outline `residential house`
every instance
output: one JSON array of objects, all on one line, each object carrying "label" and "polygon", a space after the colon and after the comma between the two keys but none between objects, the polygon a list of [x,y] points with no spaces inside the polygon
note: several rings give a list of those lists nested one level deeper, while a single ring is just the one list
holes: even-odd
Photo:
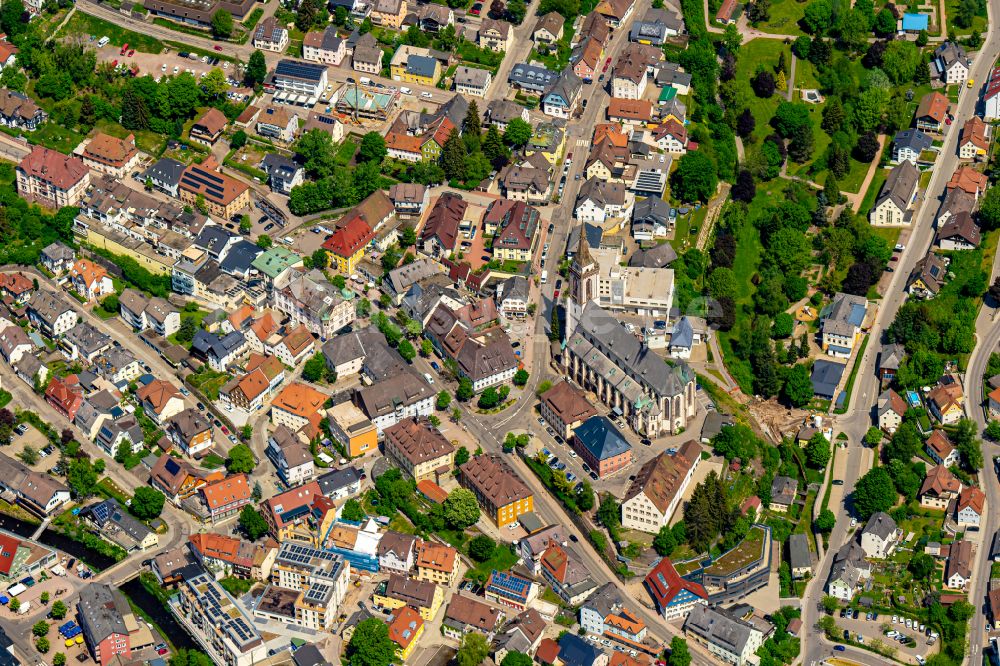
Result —
[{"label": "residential house", "polygon": [[251,503],[251,487],[245,474],[236,474],[217,481],[208,483],[200,488],[202,499],[208,511],[208,519],[212,524],[239,513],[242,507]]},{"label": "residential house", "polygon": [[60,276],[67,271],[75,262],[75,252],[69,247],[58,240],[43,248],[40,254],[39,261],[42,266],[51,273],[56,276]]},{"label": "residential house", "polygon": [[389,639],[395,644],[395,657],[404,664],[413,652],[424,630],[424,620],[415,610],[407,606],[401,606],[391,612],[387,622]]},{"label": "residential house", "polygon": [[178,186],[181,201],[185,204],[193,206],[203,201],[210,214],[226,219],[231,219],[241,211],[250,207],[250,187],[245,183],[221,172],[220,167],[211,155],[200,164],[191,164],[184,171]]},{"label": "residential house", "polygon": [[492,73],[488,70],[461,65],[456,69],[453,80],[456,92],[463,94],[481,98],[485,98],[489,87],[492,81]]},{"label": "residential house", "polygon": [[271,404],[271,420],[276,425],[284,425],[292,431],[296,432],[307,425],[318,427],[322,416],[321,410],[327,399],[326,395],[303,383],[293,382],[286,386],[274,399]]},{"label": "residential house", "polygon": [[947,588],[960,590],[964,590],[972,577],[972,566],[973,562],[971,542],[963,539],[953,542],[950,547],[944,574],[944,583]]},{"label": "residential house", "polygon": [[635,4],[634,0],[601,0],[595,8],[595,12],[605,19],[609,27],[616,28],[623,26],[632,13]]},{"label": "residential house", "polygon": [[183,397],[177,388],[169,381],[158,379],[153,380],[137,388],[136,395],[145,416],[150,418],[156,425],[163,425],[184,409],[184,402]]},{"label": "residential house", "polygon": [[50,338],[60,337],[76,325],[79,320],[79,314],[60,294],[43,290],[38,292],[28,305],[27,311],[29,322],[43,335]]},{"label": "residential house", "polygon": [[445,476],[451,472],[454,462],[455,447],[442,435],[440,431],[424,419],[407,418],[384,430],[384,450],[386,457],[415,481]]},{"label": "residential house", "polygon": [[74,420],[77,412],[83,403],[83,392],[76,375],[70,375],[65,378],[52,377],[44,393],[45,401],[52,406],[57,412],[70,421]]},{"label": "residential house", "polygon": [[407,12],[408,0],[375,0],[369,17],[374,24],[397,30],[401,27]]},{"label": "residential house", "polygon": [[372,229],[360,215],[354,214],[341,223],[325,241],[322,246],[329,254],[333,264],[341,274],[348,275],[353,273],[357,264],[364,256],[365,250],[374,236]]},{"label": "residential house", "polygon": [[810,551],[808,543],[809,537],[805,534],[800,533],[791,535],[788,540],[788,553],[790,568],[793,579],[803,579],[812,575],[812,567]]},{"label": "residential house", "polygon": [[392,80],[404,83],[411,83],[429,86],[435,86],[442,73],[440,61],[429,53],[429,49],[402,44],[397,49],[391,60],[390,65]]},{"label": "residential house", "polygon": [[132,133],[123,139],[99,132],[89,140],[82,152],[82,157],[85,164],[93,170],[113,177],[120,180],[130,173],[138,163],[140,155],[135,143],[135,138]]},{"label": "residential house", "polygon": [[521,515],[534,510],[534,499],[533,494],[514,471],[498,455],[482,454],[473,457],[459,468],[459,481],[462,486],[472,491],[485,512],[499,528],[518,522]]},{"label": "residential house", "polygon": [[830,304],[823,309],[820,314],[821,340],[822,347],[827,354],[839,358],[849,358],[859,338],[867,312],[868,301],[864,297],[842,293],[837,293]]},{"label": "residential house", "polygon": [[613,583],[606,583],[582,603],[579,609],[579,618],[581,626],[586,633],[612,640],[616,645],[623,646],[628,650],[645,647],[644,645],[648,631],[646,624],[622,598],[617,585]]},{"label": "residential house", "polygon": [[230,576],[245,580],[265,582],[269,580],[278,549],[274,541],[266,538],[262,543],[252,543],[242,539],[211,532],[204,532],[190,535],[187,546],[197,562],[206,570],[213,574],[217,581]]},{"label": "residential house", "polygon": [[[416,536],[395,531],[387,530],[379,541],[377,554],[379,559],[380,570],[395,573],[403,574],[402,579],[403,583],[413,580],[405,576],[415,567],[417,546],[419,540]],[[428,611],[431,620],[436,614],[436,608],[433,613]],[[434,590],[441,589],[435,585]]]},{"label": "residential house", "polygon": [[352,323],[357,315],[352,293],[336,289],[321,272],[315,270],[307,272],[298,270],[291,274],[287,284],[282,288],[274,290],[274,306],[276,310],[288,316],[291,324],[303,324],[322,341],[335,336],[336,332]]},{"label": "residential house", "polygon": [[478,43],[481,48],[488,49],[496,52],[503,53],[507,51],[509,47],[513,32],[511,24],[506,21],[500,20],[495,20],[487,17],[482,20],[478,33]]},{"label": "residential house", "polygon": [[551,84],[547,86],[542,96],[541,103],[542,110],[545,115],[568,120],[574,113],[581,99],[583,82],[569,65]]},{"label": "residential house", "polygon": [[190,130],[189,135],[192,141],[209,146],[213,146],[221,137],[228,122],[226,117],[221,111],[211,106],[204,114],[195,121]]},{"label": "residential house", "polygon": [[789,507],[795,502],[797,495],[798,487],[798,483],[797,479],[779,475],[774,477],[771,488],[771,501],[768,508],[773,511],[782,513],[787,512]]},{"label": "residential house", "polygon": [[290,195],[292,188],[304,183],[305,173],[304,168],[291,160],[277,153],[267,153],[261,163],[260,167],[268,176],[268,180],[271,190],[282,194]]},{"label": "residential house", "polygon": [[891,436],[902,423],[902,420],[907,410],[906,402],[897,392],[890,388],[879,395],[877,403],[877,411],[879,428]]},{"label": "residential house", "polygon": [[133,517],[122,507],[118,503],[116,499],[112,498],[86,507],[79,514],[87,521],[97,529],[102,537],[120,547],[129,553],[140,551],[145,551],[158,545],[158,537],[156,533],[144,524]]},{"label": "residential house", "polygon": [[944,284],[947,274],[948,258],[933,252],[931,252],[917,262],[911,272],[907,282],[907,292],[916,297],[928,299],[936,296]]},{"label": "residential house", "polygon": [[981,239],[980,229],[970,213],[963,211],[953,216],[944,224],[940,226],[937,234],[936,241],[942,250],[971,250],[977,248]]},{"label": "residential house", "polygon": [[940,133],[944,128],[950,102],[946,96],[938,92],[931,92],[924,95],[920,101],[915,116],[916,128],[923,131]]},{"label": "residential house", "polygon": [[166,431],[172,442],[188,455],[195,457],[202,457],[198,455],[212,447],[212,427],[207,418],[199,411],[193,408],[187,408],[174,416],[167,422]]},{"label": "residential house", "polygon": [[147,299],[142,293],[127,287],[119,296],[119,309],[122,320],[138,332],[150,329],[157,335],[166,337],[176,332],[180,327],[181,318],[179,310],[165,299],[157,297]]},{"label": "residential house", "polygon": [[898,131],[893,140],[893,150],[892,155],[893,161],[899,163],[905,161],[909,161],[915,166],[923,152],[931,149],[933,142],[932,138],[919,129],[910,128]]},{"label": "residential house", "polygon": [[685,154],[688,148],[689,142],[687,130],[683,123],[673,118],[668,118],[657,127],[653,133],[653,137],[657,145],[660,149],[672,154]]},{"label": "residential house", "polygon": [[604,53],[604,43],[588,35],[582,42],[575,46],[570,55],[569,61],[573,68],[574,73],[584,82],[589,83],[600,73],[602,60]]},{"label": "residential house", "polygon": [[268,444],[265,453],[275,466],[279,477],[286,486],[294,487],[310,481],[315,475],[314,459],[307,445],[292,431],[283,425],[279,425],[268,437]]},{"label": "residential house", "polygon": [[74,291],[88,302],[102,297],[114,291],[113,281],[105,268],[87,259],[80,259],[70,268],[70,280]]},{"label": "residential house", "polygon": [[263,137],[273,139],[279,142],[287,144],[293,141],[298,131],[298,117],[287,111],[285,107],[273,106],[267,106],[262,109],[257,117],[256,126],[256,133]]},{"label": "residential house", "polygon": [[541,44],[551,44],[557,42],[562,39],[564,32],[564,26],[565,20],[561,15],[553,11],[540,16],[532,33],[532,38],[536,45]]},{"label": "residential house", "polygon": [[288,31],[272,16],[268,16],[259,23],[253,35],[253,48],[261,50],[282,53],[288,45],[289,37]]},{"label": "residential house", "polygon": [[383,52],[379,46],[374,36],[369,32],[359,38],[354,47],[352,54],[352,66],[353,70],[370,74],[379,74],[382,69]]},{"label": "residential house", "polygon": [[388,195],[393,204],[397,216],[402,218],[421,217],[429,204],[429,189],[426,185],[411,183],[395,183],[390,189]]},{"label": "residential house", "polygon": [[608,218],[629,217],[634,203],[634,197],[627,189],[623,183],[613,182],[606,182],[593,178],[587,180],[580,188],[575,205],[574,216],[582,222],[604,223]]},{"label": "residential house", "polygon": [[901,533],[894,520],[887,514],[883,512],[876,512],[869,519],[861,533],[860,540],[861,547],[866,557],[878,559],[886,559],[893,553]]},{"label": "residential house", "polygon": [[621,503],[621,521],[624,528],[655,534],[662,528],[668,525],[701,459],[702,447],[694,439],[686,441],[672,456],[664,452],[644,463],[628,487]]},{"label": "residential house", "polygon": [[642,99],[633,99],[612,97],[606,114],[610,121],[632,126],[641,126],[651,123],[653,119],[653,107],[652,102]]},{"label": "residential house", "polygon": [[538,242],[540,213],[536,208],[522,201],[498,200],[490,203],[483,221],[488,231],[493,233],[493,257],[502,261],[526,262],[531,261]]},{"label": "residential house", "polygon": [[354,394],[354,403],[375,426],[378,432],[382,432],[404,418],[422,416],[428,416],[433,413],[436,392],[424,379],[409,371],[404,371],[390,379],[381,380],[371,386],[358,389]]},{"label": "residential house", "polygon": [[957,448],[953,446],[944,430],[938,429],[934,429],[926,441],[925,446],[925,450],[932,459],[939,465],[945,467],[950,467],[959,463],[960,458],[960,454]]},{"label": "residential house", "polygon": [[263,501],[260,505],[260,510],[268,524],[270,535],[279,542],[310,541],[315,538],[313,527],[308,524],[313,519],[312,510],[316,501],[325,498],[318,483],[314,480],[293,488]]},{"label": "residential house", "polygon": [[240,331],[233,331],[227,334],[210,333],[203,329],[199,329],[192,340],[191,355],[205,362],[214,370],[218,372],[224,372],[232,365],[238,364],[249,351],[245,335]]},{"label": "residential house", "polygon": [[92,582],[81,588],[79,600],[76,605],[76,618],[82,631],[82,636],[93,660],[102,666],[130,657],[133,651],[137,652],[153,647],[154,635],[143,622],[137,620],[128,601],[120,591],[106,584]]},{"label": "residential house", "polygon": [[522,63],[517,63],[512,67],[508,77],[508,84],[513,87],[535,95],[540,95],[553,83],[557,80],[559,74],[539,65],[534,65]]},{"label": "residential house", "polygon": [[32,353],[35,347],[28,335],[20,326],[14,325],[8,325],[0,331],[0,354],[8,364],[13,365],[19,362],[24,355]]},{"label": "residential house", "polygon": [[980,527],[985,505],[986,498],[982,490],[974,486],[970,486],[963,489],[958,497],[955,510],[956,520],[957,524],[961,527],[969,528],[972,527],[976,528]]},{"label": "residential house", "polygon": [[446,611],[441,630],[444,635],[459,641],[466,633],[477,632],[486,636],[487,642],[491,641],[500,624],[504,617],[504,612],[469,596],[456,593],[452,597]]},{"label": "residential house", "polygon": [[956,189],[960,189],[969,194],[974,196],[977,201],[984,194],[988,188],[989,184],[988,178],[985,173],[980,172],[969,166],[960,166],[953,174],[946,186],[947,190]]},{"label": "residential house", "polygon": [[683,30],[683,19],[671,10],[664,8],[650,8],[641,20],[633,22],[629,35],[630,41],[654,46],[661,47],[672,37],[679,35]]},{"label": "residential house", "polygon": [[928,393],[926,402],[933,417],[944,426],[952,425],[964,417],[964,393],[960,384],[955,383],[936,386]]},{"label": "residential house", "polygon": [[26,95],[22,93],[4,88],[0,90],[0,125],[25,131],[34,131],[48,118],[48,114]]},{"label": "residential house", "polygon": [[496,637],[493,644],[495,662],[500,663],[510,653],[515,651],[529,655],[534,654],[540,643],[546,626],[545,621],[536,609],[531,608],[518,615],[503,628],[503,633]]},{"label": "residential house", "polygon": [[530,286],[526,278],[522,276],[513,276],[497,284],[495,296],[498,311],[505,319],[522,319],[527,315],[529,304]]},{"label": "residential house", "polygon": [[302,56],[304,60],[322,63],[334,66],[339,66],[347,54],[346,41],[337,35],[337,27],[330,25],[322,31],[311,31],[305,34],[303,40],[303,51]]},{"label": "residential house", "polygon": [[419,241],[421,251],[431,257],[438,258],[449,255],[457,248],[460,226],[464,220],[469,204],[459,195],[448,192],[441,195],[432,208],[421,230]]},{"label": "residential house", "polygon": [[857,541],[852,539],[848,542],[836,553],[826,585],[826,590],[828,594],[844,602],[850,602],[854,596],[871,576],[871,565],[865,558],[865,553]]},{"label": "residential house", "polygon": [[404,24],[415,25],[422,31],[429,33],[436,34],[449,25],[455,25],[455,17],[454,12],[449,6],[429,4],[420,4],[404,19]]},{"label": "residential house", "polygon": [[457,551],[450,546],[433,542],[424,541],[419,544],[415,563],[417,579],[442,585],[452,587],[456,581],[459,569],[459,560]]},{"label": "residential house", "polygon": [[969,75],[969,68],[971,61],[962,47],[953,41],[946,41],[934,50],[934,63],[942,79],[945,84],[960,84],[965,82]]},{"label": "residential house", "polygon": [[990,127],[978,116],[972,116],[964,125],[958,144],[959,158],[980,161],[985,159],[989,148],[990,138]]},{"label": "residential house", "polygon": [[911,207],[919,185],[919,172],[911,161],[903,161],[896,165],[890,172],[872,208],[869,219],[873,225],[884,226],[894,226],[910,224],[912,213]]},{"label": "residential house", "polygon": [[512,573],[493,570],[484,587],[484,596],[486,600],[498,605],[512,608],[518,611],[525,611],[528,607],[537,597],[539,593],[539,585],[531,580]]},{"label": "residential house", "polygon": [[[434,620],[444,601],[444,587],[429,581],[421,581],[404,574],[390,572],[388,580],[377,585],[373,597],[374,603],[383,609],[392,610],[406,606],[415,609],[424,620],[430,622]],[[414,545],[417,540],[413,536],[388,533],[379,541],[378,551],[382,553],[382,543],[387,537],[391,542],[389,550],[390,554],[395,549],[401,550],[403,555],[412,558]]]}]

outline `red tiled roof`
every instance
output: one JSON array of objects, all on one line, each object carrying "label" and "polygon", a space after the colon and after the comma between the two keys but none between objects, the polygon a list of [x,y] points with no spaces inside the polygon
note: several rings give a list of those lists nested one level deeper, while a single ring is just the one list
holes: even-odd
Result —
[{"label": "red tiled roof", "polygon": [[245,474],[238,474],[205,486],[201,489],[210,511],[238,501],[250,500],[251,490]]},{"label": "red tiled roof", "polygon": [[372,230],[359,214],[349,219],[335,230],[326,240],[323,244],[324,249],[338,256],[348,258],[352,256],[367,245],[374,236]]},{"label": "red tiled roof", "polygon": [[676,571],[671,561],[667,558],[663,558],[647,575],[644,581],[655,601],[661,609],[667,607],[680,591],[686,590],[699,597],[707,599],[707,593],[702,585],[683,579]]},{"label": "red tiled roof", "polygon": [[85,178],[89,173],[89,169],[79,157],[64,155],[56,151],[36,145],[29,154],[22,159],[17,167],[31,177],[34,177],[51,184],[63,190],[68,190]]},{"label": "red tiled roof", "polygon": [[14,559],[21,541],[9,535],[0,533],[0,574],[7,575],[11,574],[11,566],[13,565]]}]

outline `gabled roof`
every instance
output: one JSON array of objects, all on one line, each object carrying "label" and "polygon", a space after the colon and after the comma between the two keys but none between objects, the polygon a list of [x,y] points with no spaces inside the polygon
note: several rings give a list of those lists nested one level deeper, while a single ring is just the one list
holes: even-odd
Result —
[{"label": "gabled roof", "polygon": [[983,491],[973,485],[962,490],[959,496],[956,511],[960,512],[966,509],[970,509],[978,515],[982,516],[986,499]]},{"label": "gabled roof", "polygon": [[929,470],[920,489],[920,496],[929,495],[940,498],[949,495],[957,495],[962,489],[962,483],[943,465],[938,465]]},{"label": "gabled roof", "polygon": [[933,251],[918,261],[911,273],[907,282],[909,286],[919,279],[931,293],[937,293],[943,285],[947,274],[947,265],[942,257]]},{"label": "gabled roof", "polygon": [[940,429],[934,429],[926,442],[926,446],[930,448],[941,460],[945,460],[954,451],[954,447],[951,443],[946,433]]},{"label": "gabled roof", "polygon": [[906,211],[917,186],[920,173],[910,161],[903,161],[891,170],[875,202],[875,208],[890,199],[899,210]]},{"label": "gabled roof", "polygon": [[689,472],[699,459],[702,451],[701,446],[694,440],[687,440],[674,455],[668,455],[665,451],[644,464],[626,491],[623,501],[628,501],[641,493],[651,501],[661,513],[665,513],[681,488],[681,485]]},{"label": "gabled roof", "polygon": [[680,577],[669,558],[662,558],[645,577],[644,582],[659,609],[664,609],[684,590],[701,599],[707,599],[707,593],[702,585]]},{"label": "gabled roof", "polygon": [[468,203],[460,195],[449,193],[442,194],[433,207],[421,231],[421,240],[436,238],[444,248],[450,250],[454,249],[457,243],[459,225],[464,218]]},{"label": "gabled roof", "polygon": [[348,258],[364,248],[372,239],[374,235],[369,225],[361,216],[357,215],[352,217],[341,224],[326,240],[323,244],[323,248],[337,256]]},{"label": "gabled roof", "polygon": [[930,149],[933,142],[930,136],[918,129],[912,128],[899,131],[893,139],[895,148],[908,148],[917,153]]},{"label": "gabled roof", "polygon": [[916,119],[929,119],[938,124],[944,123],[946,117],[949,104],[948,98],[944,95],[938,92],[930,92],[922,97],[917,109],[916,114]]},{"label": "gabled roof", "polygon": [[972,216],[969,212],[963,211],[949,217],[948,221],[940,227],[937,236],[937,241],[939,244],[943,241],[948,240],[965,242],[974,246],[978,246],[981,238],[979,226],[975,222]]}]

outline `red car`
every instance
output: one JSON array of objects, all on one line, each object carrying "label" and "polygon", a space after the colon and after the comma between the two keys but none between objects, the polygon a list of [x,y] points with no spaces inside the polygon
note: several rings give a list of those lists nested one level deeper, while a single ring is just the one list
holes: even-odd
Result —
[{"label": "red car", "polygon": [[117,67],[118,63],[118,61],[116,58],[112,63],[112,68]]},{"label": "red car", "polygon": [[222,426],[221,429],[223,433],[223,434],[228,435],[229,433],[228,429],[226,426]]},{"label": "red car", "polygon": [[128,52],[127,56],[129,57],[133,57],[135,53],[135,51],[136,50],[132,49]]},{"label": "red car", "polygon": [[167,648],[161,648],[161,649],[157,651],[157,654],[161,656],[166,655],[168,652]]},{"label": "red car", "polygon": [[472,7],[469,12],[471,15],[479,16],[483,5],[477,2]]},{"label": "red car", "polygon": [[214,45],[213,48],[217,51],[221,51],[223,50],[221,46],[219,45]]}]

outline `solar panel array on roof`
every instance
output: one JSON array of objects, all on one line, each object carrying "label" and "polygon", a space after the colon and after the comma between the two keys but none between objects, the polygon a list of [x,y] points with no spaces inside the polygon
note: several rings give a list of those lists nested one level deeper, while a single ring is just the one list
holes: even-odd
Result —
[{"label": "solar panel array on roof", "polygon": [[494,570],[491,576],[489,586],[489,590],[503,596],[518,598],[526,598],[531,585],[531,581],[507,573]]},{"label": "solar panel array on roof", "polygon": [[97,521],[103,524],[109,517],[111,513],[111,509],[110,502],[102,502],[91,507],[92,514]]},{"label": "solar panel array on roof", "polygon": [[276,67],[275,75],[304,79],[312,81],[319,81],[325,71],[325,67],[319,65],[288,60],[281,60]]},{"label": "solar panel array on roof", "polygon": [[180,469],[180,465],[172,458],[165,463],[165,469],[169,474],[174,475],[178,473]]},{"label": "solar panel array on roof", "polygon": [[224,181],[220,177],[200,168],[195,168],[183,173],[182,181],[190,185],[203,185],[206,189],[206,193],[211,196],[217,198],[222,198],[224,194]]}]

